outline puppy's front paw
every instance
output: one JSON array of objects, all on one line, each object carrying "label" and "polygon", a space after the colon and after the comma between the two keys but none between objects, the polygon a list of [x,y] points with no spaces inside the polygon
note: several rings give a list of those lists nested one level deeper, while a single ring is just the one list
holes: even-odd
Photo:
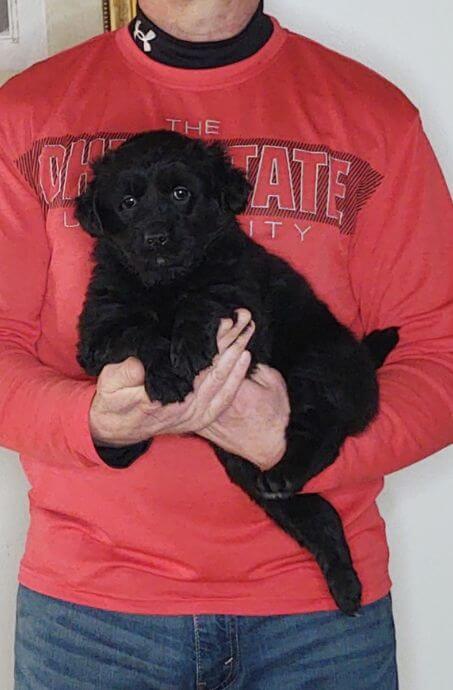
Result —
[{"label": "puppy's front paw", "polygon": [[107,363],[108,353],[103,345],[96,346],[85,343],[79,343],[78,350],[76,356],[77,361],[79,364],[89,376],[98,376],[105,365]]},{"label": "puppy's front paw", "polygon": [[146,371],[145,388],[147,394],[151,400],[160,402],[164,405],[175,402],[182,402],[185,398],[193,389],[193,384],[188,382],[188,380],[181,377],[169,369],[162,369],[158,371],[154,369]]},{"label": "puppy's front paw", "polygon": [[118,363],[123,361],[130,356],[137,356],[137,350],[136,345],[141,330],[137,327],[127,328],[118,323],[115,327],[108,330],[82,335],[78,344],[78,348],[76,357],[79,364],[89,375],[98,376],[105,365],[112,363]]},{"label": "puppy's front paw", "polygon": [[173,370],[180,376],[186,379],[193,381],[199,372],[211,365],[217,350],[216,342],[212,342],[212,338],[202,338],[200,333],[198,333],[191,338],[174,336],[171,343],[170,356]]},{"label": "puppy's front paw", "polygon": [[286,474],[284,468],[280,468],[277,464],[277,466],[260,474],[257,479],[257,491],[260,496],[267,499],[284,499],[289,498],[296,493],[302,488],[302,484],[294,480]]}]

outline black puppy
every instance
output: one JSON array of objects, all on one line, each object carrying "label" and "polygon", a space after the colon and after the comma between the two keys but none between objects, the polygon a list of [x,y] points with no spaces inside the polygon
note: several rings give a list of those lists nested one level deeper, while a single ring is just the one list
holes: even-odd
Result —
[{"label": "black puppy", "polygon": [[397,342],[396,328],[373,332],[362,344],[334,317],[325,304],[316,297],[308,283],[283,260],[271,254],[245,235],[235,217],[245,209],[250,187],[242,171],[233,167],[222,146],[162,130],[136,135],[93,165],[94,177],[76,203],[76,218],[97,241],[93,251],[95,265],[79,323],[78,361],[89,375],[98,375],[104,366],[135,355],[143,362],[146,373],[145,387],[150,398],[166,403],[182,400],[192,389],[195,376],[209,365],[217,352],[216,335],[220,318],[230,317],[242,306],[250,311],[257,327],[248,347],[252,355],[249,374],[258,361],[280,370],[287,384],[291,410],[286,433],[287,449],[281,461],[272,469],[263,473],[250,462],[213,446],[229,477],[260,505],[275,522],[315,556],[337,605],[350,615],[360,607],[361,588],[337,512],[328,502],[316,494],[297,494],[307,481],[334,461],[346,436],[362,432],[378,411],[378,388],[374,371]]}]

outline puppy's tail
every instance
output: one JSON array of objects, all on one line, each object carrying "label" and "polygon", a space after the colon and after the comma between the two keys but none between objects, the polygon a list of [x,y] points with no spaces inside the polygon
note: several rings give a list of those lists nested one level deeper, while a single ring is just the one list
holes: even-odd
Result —
[{"label": "puppy's tail", "polygon": [[365,336],[362,342],[366,347],[370,355],[376,369],[381,367],[389,353],[392,351],[399,341],[398,328],[394,327],[390,327],[388,328],[374,331]]}]

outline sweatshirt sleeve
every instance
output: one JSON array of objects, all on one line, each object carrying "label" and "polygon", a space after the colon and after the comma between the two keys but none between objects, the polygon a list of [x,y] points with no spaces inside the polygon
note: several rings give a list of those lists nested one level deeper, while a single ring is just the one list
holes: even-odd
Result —
[{"label": "sweatshirt sleeve", "polygon": [[377,373],[380,387],[380,408],[377,417],[362,435],[347,438],[335,462],[305,485],[303,493],[318,492],[379,479],[431,455],[453,442],[453,210],[450,194],[417,112],[414,119],[403,135],[381,186],[362,214],[351,248],[349,260],[350,279],[365,334],[389,326],[399,326],[400,342]]},{"label": "sweatshirt sleeve", "polygon": [[[0,253],[1,260],[0,281],[0,445],[50,464],[61,465],[76,463],[87,466],[104,465],[103,454],[109,465],[110,451],[96,450],[89,428],[89,411],[97,388],[92,379],[78,380],[67,377],[38,360],[36,344],[41,332],[40,313],[45,293],[50,254],[42,209],[35,193],[16,169],[11,142],[13,126],[6,127],[5,122],[14,122],[14,107],[10,105],[6,111],[2,109],[2,123],[0,127]],[[145,451],[150,442],[144,442],[116,450],[112,467],[127,466],[136,457]]]},{"label": "sweatshirt sleeve", "polygon": [[119,447],[102,446],[96,443],[94,445],[97,452],[105,463],[111,467],[121,469],[129,466],[150,447],[152,439],[149,439],[135,443]]}]

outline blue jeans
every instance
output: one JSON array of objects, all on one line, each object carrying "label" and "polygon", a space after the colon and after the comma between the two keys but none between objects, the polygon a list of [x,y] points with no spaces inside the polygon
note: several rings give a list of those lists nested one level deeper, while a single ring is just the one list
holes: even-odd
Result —
[{"label": "blue jeans", "polygon": [[19,585],[17,604],[15,690],[224,690],[398,690],[395,654],[395,638],[390,595],[362,608],[358,617],[350,617],[338,612],[321,612],[302,614],[262,616],[210,615],[146,615],[117,613],[74,604],[48,597]]}]

